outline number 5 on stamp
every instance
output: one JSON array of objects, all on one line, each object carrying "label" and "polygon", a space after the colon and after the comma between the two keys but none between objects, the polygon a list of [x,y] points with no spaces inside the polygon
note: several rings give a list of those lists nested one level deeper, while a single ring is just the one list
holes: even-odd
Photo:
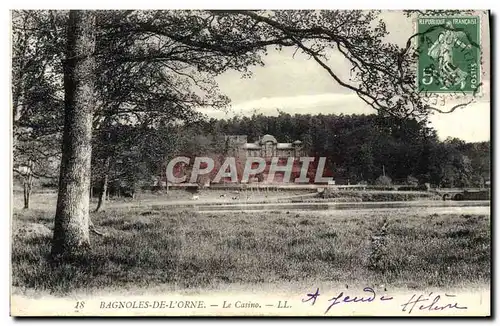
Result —
[{"label": "number 5 on stamp", "polygon": [[418,90],[430,93],[476,93],[480,85],[480,60],[481,56],[480,43],[480,18],[476,16],[464,16],[456,17],[438,16],[436,17],[419,17],[417,23],[418,43],[419,51],[417,78]]}]

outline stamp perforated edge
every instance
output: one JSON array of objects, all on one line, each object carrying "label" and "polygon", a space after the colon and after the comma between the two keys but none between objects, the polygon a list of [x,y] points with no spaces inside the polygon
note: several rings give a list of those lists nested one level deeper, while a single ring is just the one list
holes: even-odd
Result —
[{"label": "stamp perforated edge", "polygon": [[[485,11],[477,12],[477,11],[472,14],[468,15],[417,15],[412,19],[413,29],[413,37],[410,44],[416,49],[418,48],[418,20],[424,18],[469,18],[473,17],[478,19],[479,23],[478,34],[479,47],[478,66],[480,81],[480,86],[475,92],[467,91],[454,92],[446,91],[438,92],[440,91],[431,91],[419,92],[419,93],[431,96],[435,98],[442,98],[442,100],[448,99],[467,98],[472,95],[475,98],[482,98],[484,95],[484,72],[482,68],[484,51],[484,45],[482,41],[482,37],[484,25],[482,14]],[[419,75],[418,62],[415,67],[416,70],[415,87],[418,92],[419,86]],[[486,14],[488,18],[490,14]]]}]

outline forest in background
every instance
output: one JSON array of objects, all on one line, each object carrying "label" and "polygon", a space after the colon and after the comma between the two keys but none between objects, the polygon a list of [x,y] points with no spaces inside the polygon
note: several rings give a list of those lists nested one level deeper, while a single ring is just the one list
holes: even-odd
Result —
[{"label": "forest in background", "polygon": [[[165,124],[152,127],[118,124],[107,130],[105,135],[94,132],[94,155],[92,163],[93,186],[99,188],[103,175],[107,174],[110,188],[114,189],[118,187],[128,189],[149,188],[164,175],[166,165],[172,158],[182,155],[190,157],[218,155],[223,157],[225,147],[220,135],[248,135],[248,142],[256,141],[265,134],[271,134],[280,142],[302,141],[305,152],[308,156],[327,157],[327,168],[332,171],[337,184],[377,184],[384,183],[416,185],[428,183],[434,187],[484,187],[490,178],[490,142],[468,143],[455,137],[440,141],[434,129],[413,119],[400,119],[377,115],[318,115],[281,113],[277,116],[254,115],[250,117],[236,117],[229,119],[200,119],[194,122],[179,124]],[[96,144],[105,138],[109,140],[106,146]],[[48,183],[55,186],[57,180]]]},{"label": "forest in background", "polygon": [[218,134],[248,135],[248,142],[252,142],[266,134],[271,134],[280,142],[292,142],[297,139],[302,141],[305,151],[310,156],[327,158],[327,165],[333,172],[337,180],[348,181],[352,184],[363,183],[373,184],[385,173],[395,184],[418,184],[429,183],[434,186],[445,187],[483,187],[490,177],[490,142],[469,143],[452,137],[440,142],[434,129],[424,122],[419,123],[414,119],[403,119],[381,115],[322,115],[298,114],[292,115],[281,112],[278,116],[253,115],[252,117],[237,117],[225,120],[212,119],[193,124],[188,128],[183,129],[185,148],[191,150],[191,154],[207,153],[220,145],[212,143]]},{"label": "forest in background", "polygon": [[[277,116],[254,115],[250,117],[236,117],[229,119],[200,119],[187,123],[175,124],[171,123],[149,126],[118,124],[106,129],[105,135],[98,130],[93,134],[94,153],[92,163],[92,173],[93,187],[99,189],[105,175],[110,189],[122,189],[134,192],[140,188],[148,189],[164,176],[166,165],[172,158],[183,155],[189,157],[218,155],[224,158],[225,144],[221,139],[221,135],[248,135],[248,142],[256,141],[265,134],[271,134],[280,142],[302,141],[307,156],[327,158],[326,166],[333,174],[337,184],[398,184],[419,185],[427,183],[434,187],[484,187],[490,179],[490,141],[469,143],[456,138],[449,138],[440,142],[435,130],[424,122],[420,123],[413,119],[401,119],[379,115],[322,115],[298,114],[292,115],[282,112]],[[58,165],[47,159],[44,177],[40,179],[43,186],[56,188]]]}]

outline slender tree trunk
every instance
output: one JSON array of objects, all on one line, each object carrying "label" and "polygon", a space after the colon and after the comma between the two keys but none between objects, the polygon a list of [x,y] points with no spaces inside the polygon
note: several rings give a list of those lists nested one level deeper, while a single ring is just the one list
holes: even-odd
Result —
[{"label": "slender tree trunk", "polygon": [[[23,101],[22,91],[20,91],[18,95],[13,99],[14,116],[13,131],[13,139],[12,143],[13,151],[14,152],[18,145],[17,139],[18,137],[19,132],[19,128],[20,128],[17,123],[20,119],[22,116],[22,112],[24,108],[24,105],[22,105]],[[20,87],[21,89],[24,87]]]},{"label": "slender tree trunk", "polygon": [[29,209],[30,195],[31,195],[33,180],[33,173],[32,173],[34,166],[33,161],[30,159],[28,162],[28,167],[26,175],[23,178],[23,184],[24,204],[24,209]]},{"label": "slender tree trunk", "polygon": [[104,163],[104,174],[101,185],[99,195],[97,207],[96,206],[95,212],[98,212],[102,207],[103,209],[106,200],[106,196],[107,192],[109,175],[110,157],[111,156],[107,156]]},{"label": "slender tree trunk", "polygon": [[24,209],[29,209],[30,191],[29,186],[26,180],[24,183]]},{"label": "slender tree trunk", "polygon": [[89,195],[91,164],[91,144],[94,101],[94,80],[95,60],[93,56],[95,45],[95,13],[91,11],[85,11],[71,10],[69,15],[66,59],[64,73],[65,103],[65,117],[59,187],[52,247],[52,257],[57,260],[70,260],[78,257],[90,249],[89,229]]},{"label": "slender tree trunk", "polygon": [[26,209],[30,208],[29,207],[29,203],[27,199],[27,185],[25,181],[23,184],[23,194],[24,204],[23,208]]}]

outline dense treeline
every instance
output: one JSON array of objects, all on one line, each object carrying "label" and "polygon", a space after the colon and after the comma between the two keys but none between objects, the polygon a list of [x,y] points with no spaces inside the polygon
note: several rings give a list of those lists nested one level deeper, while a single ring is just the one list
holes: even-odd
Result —
[{"label": "dense treeline", "polygon": [[[184,140],[192,145],[203,143],[202,139],[214,139],[221,134],[232,134],[247,135],[250,142],[265,134],[272,134],[280,142],[290,142],[298,139],[302,141],[309,156],[325,156],[338,181],[354,184],[362,182],[373,183],[384,174],[398,184],[429,183],[434,186],[454,187],[482,186],[489,180],[490,166],[490,142],[468,143],[458,139],[448,139],[440,142],[435,130],[427,124],[413,119],[402,119],[378,115],[320,115],[301,114],[293,115],[281,113],[277,116],[254,115],[250,117],[236,117],[226,120],[211,119],[191,125],[187,128],[183,128]],[[205,140],[206,145],[212,143]]]},{"label": "dense treeline", "polygon": [[[327,170],[332,171],[336,182],[353,184],[364,183],[423,184],[428,183],[434,187],[483,187],[490,178],[490,142],[467,143],[457,138],[440,141],[434,129],[425,123],[410,119],[400,119],[374,115],[319,115],[301,114],[293,115],[281,113],[277,116],[254,115],[250,117],[235,117],[231,119],[208,119],[179,124],[164,123],[154,127],[140,125],[116,124],[103,130],[95,130],[93,138],[92,183],[97,195],[103,187],[103,179],[112,194],[130,195],[143,186],[147,188],[165,178],[166,163],[174,157],[181,155],[192,157],[204,155],[224,157],[226,146],[220,135],[247,135],[250,143],[267,134],[272,134],[280,142],[290,142],[300,139],[308,156],[327,157]],[[104,162],[103,157],[110,158]]]}]

